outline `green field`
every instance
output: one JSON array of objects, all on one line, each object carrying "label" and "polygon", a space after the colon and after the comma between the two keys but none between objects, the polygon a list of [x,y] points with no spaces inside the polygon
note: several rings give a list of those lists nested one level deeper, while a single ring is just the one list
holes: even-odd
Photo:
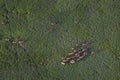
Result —
[{"label": "green field", "polygon": [[[0,0],[0,80],[120,80],[120,0]],[[75,64],[65,65],[61,65],[61,57],[67,54],[71,49],[73,47],[77,44],[86,40],[89,41],[93,41],[91,48],[98,51],[97,53],[89,56],[79,62]],[[25,41],[23,48],[18,45],[13,45],[12,43],[5,41],[6,37],[10,38],[12,41],[21,39]]]}]

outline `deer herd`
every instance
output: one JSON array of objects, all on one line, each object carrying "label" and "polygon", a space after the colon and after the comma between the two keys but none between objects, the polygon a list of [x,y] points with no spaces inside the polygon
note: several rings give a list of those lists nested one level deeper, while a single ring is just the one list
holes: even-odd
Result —
[{"label": "deer herd", "polygon": [[[80,44],[75,45],[77,46],[76,47],[71,49],[71,53],[70,51],[67,56],[63,57],[62,58],[61,64],[62,64],[64,65],[68,63],[72,64],[77,62],[81,60],[85,57],[89,55],[87,54],[90,53],[90,49],[89,44],[92,44],[89,42],[84,42]],[[95,53],[95,51],[92,51],[91,54]]]}]

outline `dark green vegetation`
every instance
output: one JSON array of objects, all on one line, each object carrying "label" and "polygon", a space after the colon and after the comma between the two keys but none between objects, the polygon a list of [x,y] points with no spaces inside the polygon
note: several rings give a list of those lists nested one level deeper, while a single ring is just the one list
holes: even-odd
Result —
[{"label": "dark green vegetation", "polygon": [[[119,80],[120,78],[120,0],[0,0],[0,80]],[[75,44],[85,40],[91,40],[95,42],[92,44],[93,48],[99,51],[94,55],[92,55],[81,61],[73,65],[66,65],[64,66],[60,64],[61,57],[66,54],[67,54],[71,47],[75,46]],[[21,39],[25,40],[24,48],[17,46],[5,41],[5,37],[9,37],[15,40]]]}]

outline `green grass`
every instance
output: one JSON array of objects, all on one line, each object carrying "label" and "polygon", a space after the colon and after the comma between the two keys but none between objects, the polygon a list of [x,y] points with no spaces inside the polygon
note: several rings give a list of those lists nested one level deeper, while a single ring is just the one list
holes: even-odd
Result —
[{"label": "green grass", "polygon": [[[120,36],[119,38],[120,32],[120,21],[119,23],[120,17],[120,0],[98,0],[100,1],[94,0],[54,0],[0,0],[0,79],[3,80],[119,80],[120,78]],[[64,66],[60,64],[61,58],[62,56],[66,55],[75,44],[79,43],[86,40],[95,42],[90,46],[94,49],[99,51],[95,55],[91,55],[79,62],[73,65],[66,65]],[[24,49],[18,46],[13,45],[10,43],[4,40],[7,36],[15,40],[22,39],[26,41]],[[55,23],[55,25],[51,25],[51,23]]]}]

